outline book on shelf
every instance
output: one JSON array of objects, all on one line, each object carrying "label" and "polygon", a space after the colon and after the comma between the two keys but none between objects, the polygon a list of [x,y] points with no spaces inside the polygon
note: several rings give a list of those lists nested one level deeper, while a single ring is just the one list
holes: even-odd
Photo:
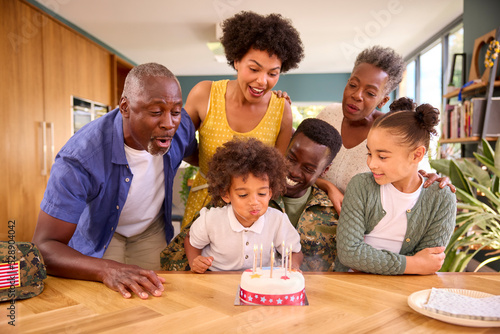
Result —
[{"label": "book on shelf", "polygon": [[[485,107],[485,98],[471,98],[473,99],[464,101],[463,104],[450,105],[446,105],[442,122],[443,139],[456,139],[472,137],[480,135],[481,124]],[[497,137],[500,136],[500,97],[492,98],[492,102],[488,124],[485,124],[485,136]]]},{"label": "book on shelf", "polygon": [[[491,100],[491,107],[487,124],[483,125],[485,126],[484,132],[486,136],[496,137],[500,136],[500,97],[493,97]],[[483,114],[485,110],[486,98],[472,98],[470,101],[472,117],[472,123],[471,136],[480,136],[480,125]]]},{"label": "book on shelf", "polygon": [[448,139],[459,138],[467,137],[466,124],[470,122],[467,120],[466,109],[461,103],[456,105],[446,105],[443,119],[442,124],[443,134],[443,138]]}]

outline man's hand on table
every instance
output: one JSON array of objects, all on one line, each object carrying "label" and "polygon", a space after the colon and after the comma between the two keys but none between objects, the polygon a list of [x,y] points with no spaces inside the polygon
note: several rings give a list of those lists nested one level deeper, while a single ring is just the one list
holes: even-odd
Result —
[{"label": "man's hand on table", "polygon": [[158,276],[153,270],[147,270],[135,265],[122,264],[114,261],[108,261],[108,267],[103,270],[102,281],[108,288],[121,293],[124,298],[130,298],[132,292],[139,296],[142,299],[147,299],[150,294],[157,297],[161,296],[164,289],[163,283],[165,282],[165,278]]}]

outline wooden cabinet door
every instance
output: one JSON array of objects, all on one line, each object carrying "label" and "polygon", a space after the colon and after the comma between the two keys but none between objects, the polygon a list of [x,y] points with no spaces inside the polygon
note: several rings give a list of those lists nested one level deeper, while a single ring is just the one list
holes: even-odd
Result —
[{"label": "wooden cabinet door", "polygon": [[72,96],[94,101],[102,104],[109,105],[111,101],[111,69],[110,65],[111,59],[107,51],[56,21],[50,20],[43,28],[43,54],[44,76],[43,81],[45,98],[44,102],[45,118],[48,123],[54,127],[54,151],[58,152],[71,136],[71,124],[72,120],[71,111]]},{"label": "wooden cabinet door", "polygon": [[[30,241],[37,218],[46,183],[46,176],[42,175],[43,162],[42,133],[44,118],[43,102],[44,96],[41,45],[42,47],[42,28],[47,18],[20,1],[0,0],[0,37],[0,63],[2,64],[0,86],[0,134],[1,138],[0,153],[0,240],[8,240],[8,235],[13,235],[17,241]],[[15,229],[9,228],[9,221],[15,221]]]},{"label": "wooden cabinet door", "polygon": [[[31,241],[40,207],[54,157],[71,136],[71,107],[72,95],[108,105],[112,103],[111,57],[108,51],[28,4],[18,0],[0,0],[0,36],[8,38],[0,38],[0,63],[2,64],[0,86],[0,133],[2,141],[0,147],[0,240],[8,240],[10,234],[15,236],[16,241]],[[15,230],[8,231],[13,224],[15,220]]]}]

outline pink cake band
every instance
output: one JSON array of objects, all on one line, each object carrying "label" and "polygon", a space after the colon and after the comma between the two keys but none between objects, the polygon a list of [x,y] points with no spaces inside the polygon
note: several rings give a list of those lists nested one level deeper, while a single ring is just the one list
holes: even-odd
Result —
[{"label": "pink cake band", "polygon": [[249,292],[241,288],[240,289],[240,300],[246,304],[255,305],[267,305],[271,306],[290,305],[304,305],[305,301],[305,289],[302,290],[296,293],[290,294],[273,295],[267,294],[260,294]]}]

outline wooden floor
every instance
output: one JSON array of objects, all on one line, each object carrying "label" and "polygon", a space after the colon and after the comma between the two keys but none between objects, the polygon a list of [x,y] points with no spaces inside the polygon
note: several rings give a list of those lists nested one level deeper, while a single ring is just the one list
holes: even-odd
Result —
[{"label": "wooden floor", "polygon": [[161,273],[168,280],[165,284],[166,291],[162,297],[151,297],[147,300],[141,300],[137,297],[127,300],[99,283],[48,277],[44,292],[37,297],[15,303],[15,327],[8,325],[9,302],[0,303],[0,333],[133,333],[313,333],[445,333],[500,333],[500,328],[472,328],[453,325],[426,317],[412,310],[407,303],[408,296],[414,292],[434,287],[441,288],[457,288],[477,290],[493,294],[500,294],[500,273],[465,273],[457,274],[447,273],[429,276],[406,276],[392,277],[363,274],[305,274],[306,290],[309,306],[285,306],[277,307],[255,306],[234,306],[239,281],[240,273],[207,274],[199,275],[188,273]]}]

